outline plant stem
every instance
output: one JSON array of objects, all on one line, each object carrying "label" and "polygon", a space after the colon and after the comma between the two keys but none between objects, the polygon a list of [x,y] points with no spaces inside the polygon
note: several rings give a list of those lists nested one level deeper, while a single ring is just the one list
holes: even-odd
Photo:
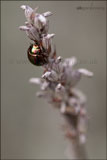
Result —
[{"label": "plant stem", "polygon": [[87,156],[85,144],[80,144],[78,138],[74,138],[76,139],[70,140],[68,149],[67,150],[67,155],[68,159],[72,159],[70,158],[74,159],[78,159],[76,160],[80,159],[85,160],[87,159]]},{"label": "plant stem", "polygon": [[79,144],[79,140],[77,139],[73,141],[73,139],[71,143],[72,143],[73,147],[72,148],[74,152],[76,160],[77,159],[85,159],[83,160],[87,159],[86,149],[85,148],[85,144]]},{"label": "plant stem", "polygon": [[[69,139],[68,138],[69,142],[69,146],[67,150],[67,154],[68,158],[73,159],[78,159],[76,160],[80,159],[85,160],[87,159],[86,147],[85,143],[81,143],[80,140],[80,136],[77,129],[78,125],[78,117],[76,116],[66,114],[65,116],[66,124],[71,130],[70,132],[68,129],[67,133],[68,132],[67,134]],[[75,131],[73,134],[72,126],[74,126],[75,130]]]}]

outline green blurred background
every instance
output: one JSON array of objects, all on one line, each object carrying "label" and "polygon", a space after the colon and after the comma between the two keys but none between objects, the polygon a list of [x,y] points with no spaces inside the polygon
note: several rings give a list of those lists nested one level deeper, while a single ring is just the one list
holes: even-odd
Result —
[{"label": "green blurred background", "polygon": [[41,67],[36,67],[28,62],[26,51],[31,41],[29,40],[24,32],[19,31],[18,27],[26,21],[24,13],[19,7],[24,4],[34,8],[39,6],[38,12],[42,13],[49,10],[53,12],[53,16],[49,17],[50,23],[50,28],[49,33],[55,33],[54,43],[56,44],[57,50],[57,54],[65,58],[73,56],[76,56],[79,62],[77,66],[86,68],[94,72],[94,77],[90,79],[83,77],[77,87],[83,91],[87,96],[88,100],[87,105],[88,114],[90,119],[89,122],[89,127],[87,137],[87,146],[88,154],[90,159],[102,159],[106,158],[106,2],[102,1],[62,1],[16,1],[2,1],[1,4],[1,77],[1,104],[2,102],[1,108],[2,150],[2,158],[7,159],[58,159],[62,159],[66,158],[64,152],[67,146],[67,141],[64,137],[64,133],[61,129],[61,124],[63,124],[63,120],[61,119],[59,111],[50,106],[44,99],[40,99],[35,96],[35,94],[39,89],[39,87],[28,82],[31,77],[40,77],[43,71]]}]

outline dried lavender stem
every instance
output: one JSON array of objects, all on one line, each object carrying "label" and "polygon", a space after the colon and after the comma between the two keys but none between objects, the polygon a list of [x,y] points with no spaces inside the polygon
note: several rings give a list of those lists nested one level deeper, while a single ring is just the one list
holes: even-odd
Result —
[{"label": "dried lavender stem", "polygon": [[[69,135],[68,134],[69,142],[69,146],[66,154],[68,158],[69,158],[72,159],[70,158],[75,159],[79,159],[86,160],[87,158],[86,148],[85,143],[81,144],[80,142],[79,135],[78,133],[77,135],[73,137]],[[66,123],[68,123],[68,125],[71,125],[69,119],[70,118],[69,115],[66,115],[66,117],[64,116]]]},{"label": "dried lavender stem", "polygon": [[89,159],[87,157],[85,144],[81,144],[80,146],[79,142],[78,137],[74,140],[71,140],[69,147],[70,148],[69,153],[72,153],[70,157],[71,158],[72,157],[74,159],[80,159],[84,160]]},{"label": "dried lavender stem", "polygon": [[[48,34],[49,24],[47,17],[53,14],[49,11],[42,14],[37,13],[37,8],[33,10],[31,7],[24,5],[20,7],[25,11],[25,16],[27,20],[25,23],[26,26],[22,26],[21,25],[20,30],[25,31],[28,37],[33,41],[35,46],[34,47],[32,51],[32,44],[30,47],[27,53],[31,55],[30,62],[34,61],[33,62],[33,64],[37,65],[41,65],[44,67],[44,71],[42,77],[40,78],[31,78],[29,82],[40,85],[40,87],[41,91],[37,93],[37,96],[40,97],[47,99],[47,101],[60,110],[61,114],[65,118],[66,122],[65,129],[65,134],[67,138],[68,138],[70,143],[69,152],[69,158],[82,159],[86,159],[85,144],[85,136],[87,128],[87,121],[86,102],[86,98],[84,94],[75,88],[76,84],[78,83],[82,76],[83,75],[89,77],[93,76],[93,73],[87,70],[82,68],[78,69],[74,69],[75,64],[76,66],[77,61],[75,57],[69,58],[68,58],[64,60],[63,61],[61,57],[57,57],[56,53],[56,49],[52,44],[52,39],[54,36],[54,34]],[[38,58],[41,57],[43,58]]]}]

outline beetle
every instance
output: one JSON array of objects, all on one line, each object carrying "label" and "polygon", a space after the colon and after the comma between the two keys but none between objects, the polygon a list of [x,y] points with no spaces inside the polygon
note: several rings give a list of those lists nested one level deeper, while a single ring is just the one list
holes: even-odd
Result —
[{"label": "beetle", "polygon": [[30,62],[35,65],[37,66],[41,66],[47,63],[48,61],[48,57],[46,56],[45,51],[42,45],[37,43],[36,41],[35,43],[30,45],[27,51],[27,55]]}]

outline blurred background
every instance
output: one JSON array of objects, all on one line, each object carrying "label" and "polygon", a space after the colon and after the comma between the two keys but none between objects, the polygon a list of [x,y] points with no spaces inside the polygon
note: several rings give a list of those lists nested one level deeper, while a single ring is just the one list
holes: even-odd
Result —
[{"label": "blurred background", "polygon": [[65,1],[19,1],[2,1],[1,4],[1,94],[1,113],[2,155],[2,159],[62,159],[66,158],[64,151],[65,152],[67,145],[67,141],[64,137],[64,132],[60,129],[63,122],[58,111],[51,106],[43,99],[36,98],[35,94],[39,89],[39,87],[35,85],[29,84],[29,79],[32,77],[40,77],[43,71],[41,67],[34,67],[28,60],[26,51],[29,46],[31,41],[29,40],[24,32],[19,31],[18,27],[26,21],[24,13],[20,7],[23,4],[31,6],[33,8],[39,6],[38,12],[42,13],[46,11],[53,11],[53,16],[49,17],[50,23],[50,28],[49,33],[55,33],[54,43],[56,44],[57,54],[65,58],[73,56],[77,56],[78,62],[77,67],[84,67],[94,72],[94,77],[90,79],[83,77],[77,87],[85,93],[87,97],[87,107],[89,118],[89,127],[87,137],[87,148],[89,159],[106,159],[106,2],[102,1]]}]

